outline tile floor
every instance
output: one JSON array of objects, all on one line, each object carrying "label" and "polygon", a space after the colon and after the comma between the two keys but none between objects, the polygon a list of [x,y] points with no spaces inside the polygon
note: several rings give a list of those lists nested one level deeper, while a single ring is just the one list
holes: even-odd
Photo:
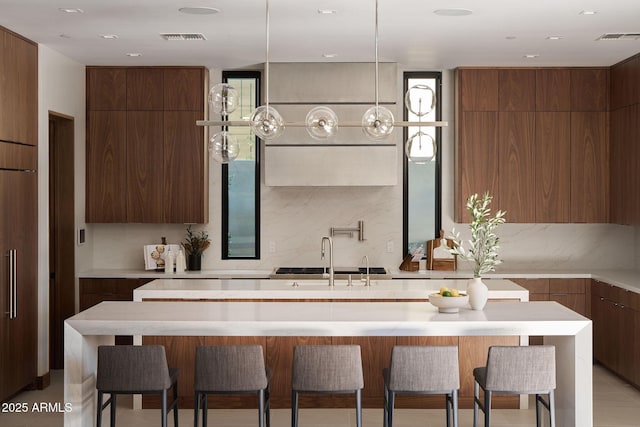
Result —
[{"label": "tile floor", "polygon": [[[625,383],[599,366],[594,366],[594,426],[601,427],[640,426],[640,391]],[[63,427],[63,416],[55,405],[63,407],[63,371],[52,371],[52,385],[43,391],[31,391],[20,394],[10,402],[27,404],[28,409],[27,413],[8,413],[3,411],[9,407],[2,406],[3,412],[0,412],[0,427]],[[348,427],[355,426],[354,411],[350,409],[303,409],[300,413],[300,427]],[[210,410],[209,426],[222,427],[257,427],[257,415],[255,410]],[[444,426],[444,410],[405,410],[397,410],[394,425],[398,427],[421,426]],[[494,410],[492,425],[498,427],[535,426],[535,410]],[[159,425],[159,411],[153,410],[133,411],[123,407],[118,410],[118,426],[128,426],[143,427]],[[364,427],[382,426],[382,409],[364,409],[363,422]],[[272,426],[277,427],[290,425],[290,409],[272,410]],[[180,410],[180,425],[189,426],[193,424],[193,410]],[[472,426],[472,410],[460,410],[460,426]],[[50,404],[48,410],[40,412],[34,410],[34,403],[38,409],[41,403]],[[108,426],[109,421],[108,412],[105,412],[104,426]],[[174,425],[169,420],[169,426]]]}]

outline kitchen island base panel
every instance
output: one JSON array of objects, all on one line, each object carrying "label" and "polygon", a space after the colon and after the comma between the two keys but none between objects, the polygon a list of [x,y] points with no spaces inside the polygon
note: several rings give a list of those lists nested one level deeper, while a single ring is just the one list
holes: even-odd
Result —
[{"label": "kitchen island base panel", "polygon": [[[195,346],[202,345],[258,344],[263,346],[267,366],[271,368],[272,374],[270,385],[272,408],[290,408],[291,382],[291,370],[294,345],[357,345],[361,346],[365,387],[362,394],[363,408],[382,408],[384,392],[382,374],[382,370],[388,366],[393,345],[459,345],[459,361],[461,386],[459,394],[460,407],[464,409],[473,408],[473,369],[486,363],[488,348],[493,345],[519,345],[520,337],[471,336],[455,337],[395,337],[391,336],[373,337],[299,337],[173,337],[151,336],[143,338],[142,343],[146,345],[165,345],[169,366],[180,368],[179,399],[181,409],[193,408],[193,389]],[[353,407],[353,397],[342,395],[333,395],[317,401],[306,396],[301,396],[300,407]],[[256,400],[246,396],[209,396],[212,407],[243,408],[256,408]],[[401,400],[398,407],[411,408],[444,409],[444,400],[425,395]],[[519,399],[506,395],[496,395],[494,399],[494,408],[517,408]],[[155,396],[143,396],[143,408],[160,408],[160,400]]]}]

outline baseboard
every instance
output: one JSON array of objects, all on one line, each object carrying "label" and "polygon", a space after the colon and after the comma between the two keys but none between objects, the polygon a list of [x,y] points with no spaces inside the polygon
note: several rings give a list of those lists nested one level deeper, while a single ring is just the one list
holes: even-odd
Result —
[{"label": "baseboard", "polygon": [[50,371],[49,371],[44,374],[44,375],[36,377],[34,383],[34,388],[38,390],[42,390],[46,388],[50,385],[51,381],[51,378]]}]

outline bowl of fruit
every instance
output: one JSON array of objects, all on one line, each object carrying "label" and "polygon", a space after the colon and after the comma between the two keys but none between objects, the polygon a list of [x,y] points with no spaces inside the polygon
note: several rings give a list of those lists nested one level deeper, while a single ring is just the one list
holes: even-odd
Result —
[{"label": "bowl of fruit", "polygon": [[467,294],[459,292],[456,288],[450,289],[446,287],[442,287],[438,293],[429,294],[429,302],[433,305],[437,307],[440,313],[457,313],[461,307],[463,307],[468,304],[469,298]]}]

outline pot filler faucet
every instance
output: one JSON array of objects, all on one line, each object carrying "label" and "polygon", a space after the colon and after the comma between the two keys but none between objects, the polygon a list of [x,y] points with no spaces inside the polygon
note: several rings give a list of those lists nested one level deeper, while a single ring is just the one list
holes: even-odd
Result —
[{"label": "pot filler faucet", "polygon": [[333,251],[333,242],[331,237],[323,236],[321,243],[321,259],[325,260],[325,242],[328,241],[329,243],[329,262],[328,283],[331,288],[334,286],[334,274]]}]

